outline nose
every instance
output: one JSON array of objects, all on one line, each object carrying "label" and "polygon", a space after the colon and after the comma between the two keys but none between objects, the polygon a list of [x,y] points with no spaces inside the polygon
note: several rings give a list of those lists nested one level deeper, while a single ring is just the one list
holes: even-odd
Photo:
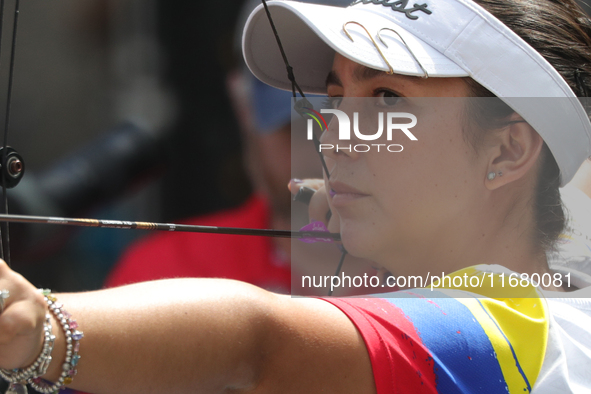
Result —
[{"label": "nose", "polygon": [[320,142],[319,151],[328,159],[334,160],[345,159],[355,160],[359,157],[359,153],[355,148],[355,138],[342,139],[338,138],[344,134],[340,132],[340,127],[346,127],[350,128],[350,124],[342,121],[337,116],[333,116],[328,125],[328,129],[324,131],[320,138]]}]

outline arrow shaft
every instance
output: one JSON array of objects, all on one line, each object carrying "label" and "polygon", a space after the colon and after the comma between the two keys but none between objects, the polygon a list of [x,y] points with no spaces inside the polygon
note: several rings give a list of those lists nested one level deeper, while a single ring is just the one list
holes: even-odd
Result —
[{"label": "arrow shaft", "polygon": [[87,227],[91,227],[161,231],[190,232],[241,235],[262,236],[292,238],[327,238],[336,241],[340,241],[340,234],[314,231],[299,231],[264,229],[256,229],[210,226],[190,225],[167,223],[144,222],[92,219],[55,217],[0,214],[0,222],[25,223],[48,224]]}]

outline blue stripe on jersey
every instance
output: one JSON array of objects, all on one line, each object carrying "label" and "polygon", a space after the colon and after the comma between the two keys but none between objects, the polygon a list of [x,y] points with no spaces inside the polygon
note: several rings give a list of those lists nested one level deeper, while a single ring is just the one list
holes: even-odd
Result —
[{"label": "blue stripe on jersey", "polygon": [[429,292],[430,298],[391,298],[386,300],[403,310],[406,316],[413,324],[424,345],[429,349],[434,360],[434,371],[437,378],[437,388],[439,393],[506,393],[508,389],[494,350],[488,336],[467,307],[458,301],[443,295],[444,298],[433,298],[438,292]]}]

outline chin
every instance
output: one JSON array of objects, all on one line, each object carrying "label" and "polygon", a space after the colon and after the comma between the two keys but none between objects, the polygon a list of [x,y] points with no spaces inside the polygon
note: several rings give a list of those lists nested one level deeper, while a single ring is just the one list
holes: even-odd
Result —
[{"label": "chin", "polygon": [[350,255],[360,258],[372,260],[376,254],[376,243],[372,241],[372,236],[366,231],[362,231],[359,229],[352,228],[349,226],[341,226],[341,239],[344,247]]}]

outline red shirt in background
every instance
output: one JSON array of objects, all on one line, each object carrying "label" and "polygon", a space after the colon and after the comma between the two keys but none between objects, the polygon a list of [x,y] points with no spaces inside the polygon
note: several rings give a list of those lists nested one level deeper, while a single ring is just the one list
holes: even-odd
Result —
[{"label": "red shirt in background", "polygon": [[[209,277],[234,279],[250,283],[266,289],[288,293],[290,289],[290,273],[289,256],[278,256],[273,245],[273,239],[266,237],[194,233],[157,233],[142,239],[129,247],[107,278],[104,287],[111,287],[151,280],[180,277]],[[269,228],[269,208],[265,200],[258,196],[254,196],[239,207],[185,220],[183,224],[249,228]]]}]

